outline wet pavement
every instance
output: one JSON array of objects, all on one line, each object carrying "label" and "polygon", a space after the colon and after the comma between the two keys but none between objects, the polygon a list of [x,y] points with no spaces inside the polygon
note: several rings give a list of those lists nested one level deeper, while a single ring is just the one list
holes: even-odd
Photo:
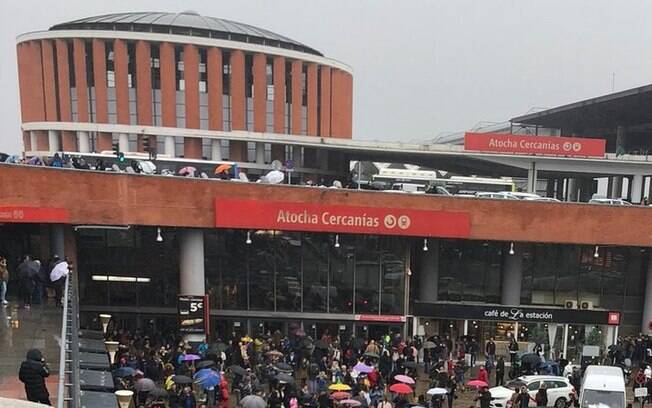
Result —
[{"label": "wet pavement", "polygon": [[55,404],[57,391],[59,362],[59,344],[62,309],[55,307],[54,304],[34,305],[29,309],[21,308],[16,301],[10,301],[9,305],[0,306],[0,397],[22,399],[26,399],[23,385],[18,379],[18,373],[20,365],[29,349],[36,348],[41,350],[48,364],[51,374],[47,379],[47,385],[51,398],[51,402]]}]

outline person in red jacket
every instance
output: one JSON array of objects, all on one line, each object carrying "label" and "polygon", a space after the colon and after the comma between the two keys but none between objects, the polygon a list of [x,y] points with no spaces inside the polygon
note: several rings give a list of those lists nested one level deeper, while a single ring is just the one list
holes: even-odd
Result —
[{"label": "person in red jacket", "polygon": [[477,379],[481,381],[483,381],[488,384],[489,382],[489,378],[488,373],[483,364],[479,368],[478,377]]}]

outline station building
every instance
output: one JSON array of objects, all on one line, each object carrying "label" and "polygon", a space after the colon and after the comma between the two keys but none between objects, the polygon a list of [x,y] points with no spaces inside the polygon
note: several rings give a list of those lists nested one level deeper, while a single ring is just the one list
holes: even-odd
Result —
[{"label": "station building", "polygon": [[45,260],[53,254],[66,255],[75,265],[83,320],[90,324],[98,313],[110,313],[125,327],[149,326],[176,328],[178,295],[208,296],[211,338],[279,330],[286,332],[298,324],[316,338],[325,333],[377,337],[383,334],[472,336],[503,341],[514,335],[527,347],[541,342],[554,352],[574,356],[589,342],[609,345],[618,335],[650,333],[652,317],[652,238],[647,227],[651,209],[641,206],[617,207],[561,202],[538,202],[480,199],[305,186],[304,181],[347,177],[352,159],[418,164],[476,174],[510,173],[538,178],[529,166],[535,162],[540,177],[563,178],[570,174],[651,175],[652,166],[638,157],[615,158],[609,153],[600,158],[554,157],[464,151],[464,147],[352,141],[352,69],[296,41],[253,26],[187,13],[128,13],[88,18],[54,26],[50,30],[20,35],[17,45],[24,149],[26,156],[73,155],[110,162],[113,143],[130,159],[144,158],[143,139],[152,137],[158,149],[157,165],[175,170],[190,165],[209,169],[227,162],[254,176],[271,170],[274,159],[284,163],[286,173],[296,174],[293,184],[283,185],[7,164],[0,164],[0,252],[15,270],[18,256],[28,253]]}]

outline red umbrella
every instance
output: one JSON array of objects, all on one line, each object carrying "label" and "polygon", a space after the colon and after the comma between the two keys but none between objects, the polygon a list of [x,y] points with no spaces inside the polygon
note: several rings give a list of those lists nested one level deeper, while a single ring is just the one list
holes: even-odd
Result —
[{"label": "red umbrella", "polygon": [[480,380],[472,380],[468,382],[467,381],[467,385],[472,387],[476,387],[480,388],[484,387],[488,387],[488,386],[487,382]]},{"label": "red umbrella", "polygon": [[331,394],[331,398],[335,400],[342,400],[349,399],[351,398],[351,394],[343,391],[339,391]]},{"label": "red umbrella", "polygon": [[408,385],[403,383],[396,383],[392,385],[391,385],[389,389],[392,392],[399,394],[409,394],[413,393],[413,389]]}]

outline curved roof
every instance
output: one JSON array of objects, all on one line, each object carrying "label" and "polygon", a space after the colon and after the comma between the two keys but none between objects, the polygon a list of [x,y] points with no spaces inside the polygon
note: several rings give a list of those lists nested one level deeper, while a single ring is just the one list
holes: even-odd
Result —
[{"label": "curved roof", "polygon": [[203,16],[193,11],[185,11],[180,13],[152,12],[139,12],[108,14],[90,17],[62,23],[52,26],[49,30],[100,30],[123,31],[152,32],[223,39],[289,49],[321,56],[320,52],[299,42],[264,29],[241,23],[213,17]]}]

